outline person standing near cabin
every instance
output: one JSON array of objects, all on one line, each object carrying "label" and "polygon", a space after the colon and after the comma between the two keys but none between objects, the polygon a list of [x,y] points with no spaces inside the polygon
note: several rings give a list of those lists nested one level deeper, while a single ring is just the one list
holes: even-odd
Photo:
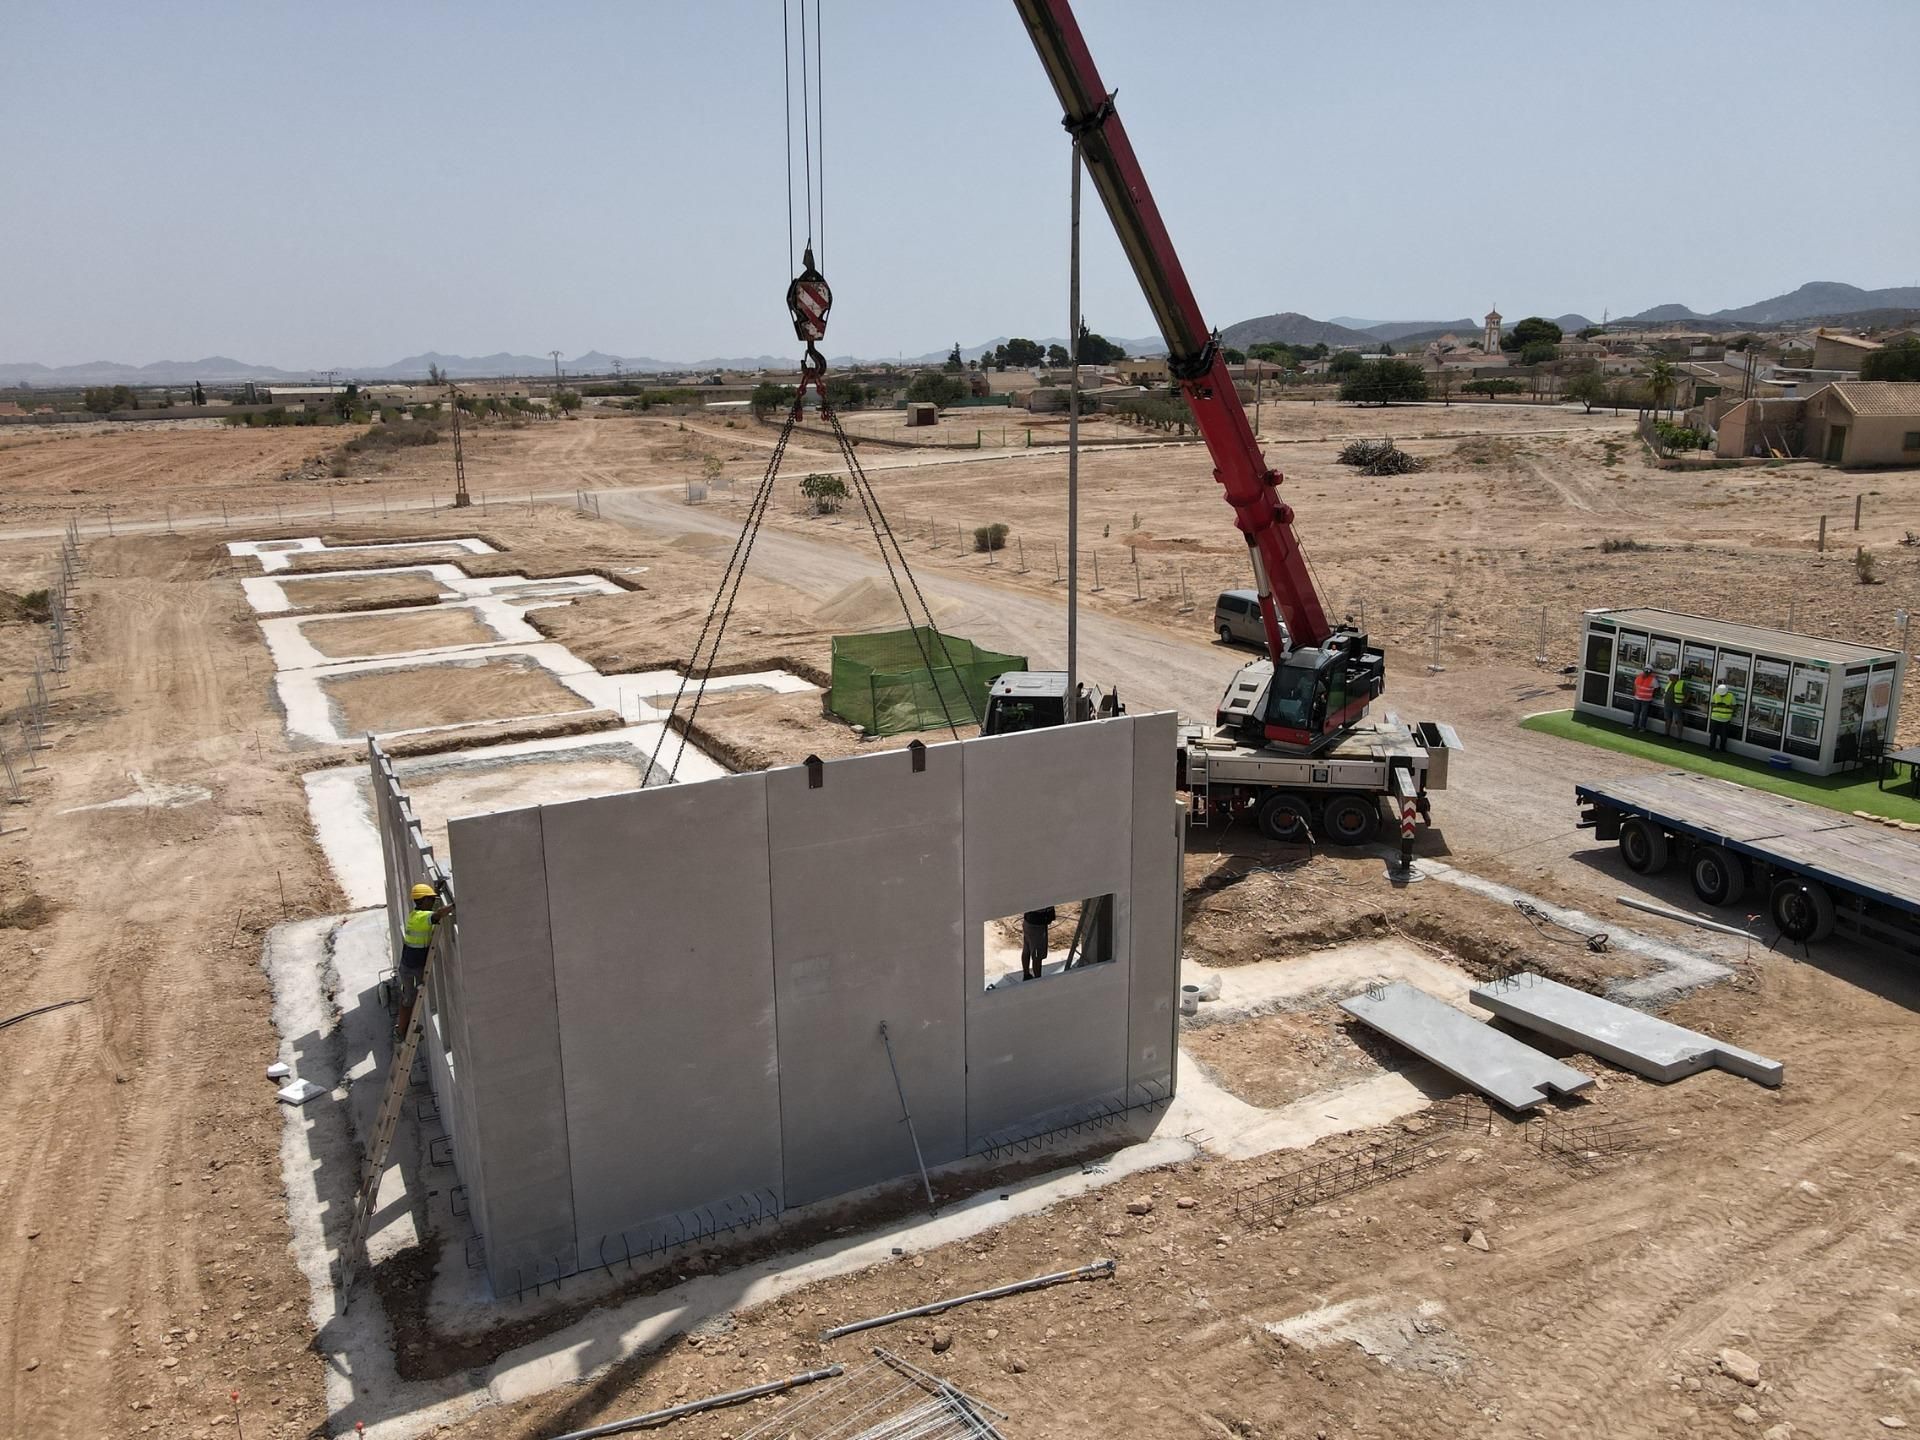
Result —
[{"label": "person standing near cabin", "polygon": [[1675,671],[1669,680],[1665,697],[1666,711],[1665,715],[1667,731],[1670,738],[1682,738],[1684,721],[1684,707],[1687,691],[1687,681],[1683,672]]},{"label": "person standing near cabin", "polygon": [[1643,665],[1633,681],[1633,714],[1632,731],[1639,732],[1647,729],[1649,713],[1655,698],[1657,684],[1651,665]]},{"label": "person standing near cabin", "polygon": [[1726,751],[1732,725],[1739,704],[1738,695],[1724,678],[1712,690],[1709,700],[1709,750]]}]

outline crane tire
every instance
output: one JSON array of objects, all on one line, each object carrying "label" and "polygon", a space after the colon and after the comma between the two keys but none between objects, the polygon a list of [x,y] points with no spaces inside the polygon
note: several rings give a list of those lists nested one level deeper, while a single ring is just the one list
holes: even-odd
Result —
[{"label": "crane tire", "polygon": [[1256,818],[1261,832],[1271,840],[1296,843],[1310,843],[1312,838],[1311,807],[1304,797],[1292,792],[1275,791],[1259,804]]},{"label": "crane tire", "polygon": [[1770,917],[1783,936],[1797,942],[1806,943],[1830,938],[1834,928],[1834,909],[1831,897],[1823,885],[1817,881],[1787,876],[1773,886],[1769,902]]},{"label": "crane tire", "polygon": [[1665,869],[1668,859],[1668,842],[1664,831],[1640,817],[1634,816],[1622,821],[1618,842],[1622,858],[1629,869],[1641,874],[1656,874]]},{"label": "crane tire", "polygon": [[1343,846],[1360,846],[1370,843],[1377,835],[1380,824],[1380,808],[1376,797],[1355,793],[1342,793],[1328,798],[1323,806],[1319,833],[1327,842]]},{"label": "crane tire", "polygon": [[1689,861],[1689,876],[1696,895],[1705,903],[1716,906],[1736,906],[1744,897],[1746,886],[1744,869],[1740,861],[1722,846],[1713,845],[1697,848]]}]

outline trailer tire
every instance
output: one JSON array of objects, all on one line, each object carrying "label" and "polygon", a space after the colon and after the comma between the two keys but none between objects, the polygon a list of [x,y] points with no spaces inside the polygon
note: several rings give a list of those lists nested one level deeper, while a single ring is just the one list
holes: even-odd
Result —
[{"label": "trailer tire", "polygon": [[1834,928],[1834,909],[1832,899],[1823,885],[1816,881],[1790,876],[1777,882],[1772,889],[1769,904],[1770,918],[1784,937],[1802,943],[1823,940],[1831,936]]},{"label": "trailer tire", "polygon": [[1269,839],[1284,842],[1310,843],[1312,838],[1311,809],[1305,798],[1292,792],[1275,791],[1262,801],[1257,812],[1257,822],[1262,833]]},{"label": "trailer tire", "polygon": [[1629,869],[1641,874],[1656,874],[1665,869],[1668,859],[1668,842],[1664,831],[1641,817],[1633,816],[1622,822],[1618,843],[1622,857]]},{"label": "trailer tire", "polygon": [[1737,905],[1744,897],[1746,886],[1745,874],[1740,860],[1723,847],[1711,844],[1696,849],[1689,862],[1689,875],[1696,894],[1703,902],[1717,906]]},{"label": "trailer tire", "polygon": [[1370,843],[1376,836],[1380,826],[1380,810],[1378,801],[1374,796],[1352,793],[1343,793],[1331,797],[1325,802],[1319,833],[1328,842],[1344,846],[1360,846]]}]

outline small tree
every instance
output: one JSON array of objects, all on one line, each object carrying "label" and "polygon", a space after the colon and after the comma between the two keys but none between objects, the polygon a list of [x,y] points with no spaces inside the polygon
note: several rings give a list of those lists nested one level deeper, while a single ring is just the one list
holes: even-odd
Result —
[{"label": "small tree", "polygon": [[1863,381],[1920,381],[1920,338],[1909,337],[1870,353],[1863,358],[1860,374]]},{"label": "small tree", "polygon": [[810,502],[814,514],[829,514],[838,510],[850,493],[842,477],[813,473],[803,478],[799,486],[800,494]]},{"label": "small tree", "polygon": [[1587,370],[1570,377],[1565,388],[1566,397],[1584,404],[1586,414],[1591,414],[1596,404],[1603,403],[1607,397],[1607,385],[1598,370]]}]

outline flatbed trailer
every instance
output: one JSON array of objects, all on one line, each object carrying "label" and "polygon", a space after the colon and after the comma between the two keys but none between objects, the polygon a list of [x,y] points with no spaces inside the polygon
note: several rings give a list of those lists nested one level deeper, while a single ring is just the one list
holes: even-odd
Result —
[{"label": "flatbed trailer", "polygon": [[1575,784],[1584,826],[1593,828],[1598,838],[1617,841],[1627,867],[1639,873],[1657,873],[1675,861],[1685,867],[1696,894],[1708,904],[1767,914],[1780,933],[1796,941],[1820,940],[1838,932],[1893,947],[1906,956],[1920,957],[1920,840],[1841,813],[1690,771],[1660,775]]}]

